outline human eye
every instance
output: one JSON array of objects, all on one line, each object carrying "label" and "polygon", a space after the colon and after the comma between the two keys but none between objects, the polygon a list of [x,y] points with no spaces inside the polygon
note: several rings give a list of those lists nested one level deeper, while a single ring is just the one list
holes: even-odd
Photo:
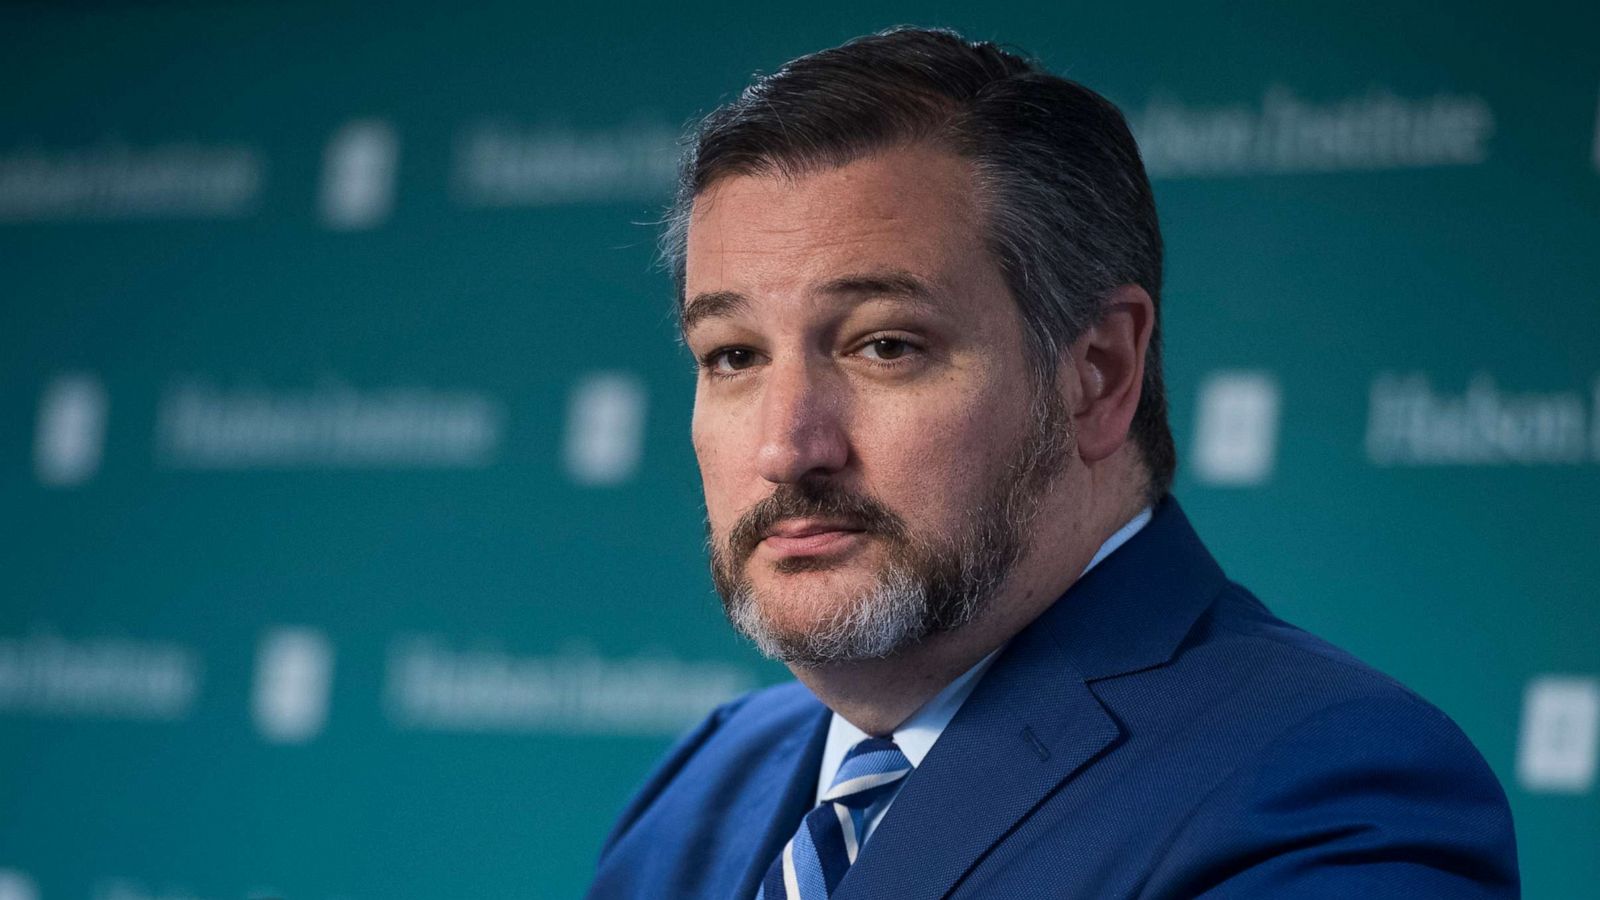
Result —
[{"label": "human eye", "polygon": [[758,354],[752,349],[740,347],[726,347],[713,350],[700,357],[700,368],[713,377],[731,377],[742,371],[755,365],[758,360]]},{"label": "human eye", "polygon": [[868,339],[858,351],[863,357],[880,363],[891,364],[904,360],[921,350],[907,338],[890,335],[878,335]]}]

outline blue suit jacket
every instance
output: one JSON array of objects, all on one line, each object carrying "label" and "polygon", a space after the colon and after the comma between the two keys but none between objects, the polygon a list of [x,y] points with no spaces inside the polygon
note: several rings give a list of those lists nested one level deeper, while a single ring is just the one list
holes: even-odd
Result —
[{"label": "blue suit jacket", "polygon": [[[1511,817],[1500,785],[1469,741],[1445,715],[1393,680],[1272,615],[1246,590],[1228,581],[1169,497],[1146,528],[1089,573],[1003,651],[900,793],[839,887],[836,898],[1232,897],[1443,898],[1517,897],[1519,888]],[[802,685],[790,683],[745,696],[718,709],[676,746],[624,811],[602,852],[592,898],[752,898],[761,875],[812,803],[829,713]]]}]

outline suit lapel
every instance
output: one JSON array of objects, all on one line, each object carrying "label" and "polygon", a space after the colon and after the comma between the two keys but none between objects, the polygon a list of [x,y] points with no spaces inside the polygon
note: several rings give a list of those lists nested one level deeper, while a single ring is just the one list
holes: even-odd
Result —
[{"label": "suit lapel", "polygon": [[1113,742],[1120,731],[1047,635],[1033,629],[1018,636],[996,662],[905,785],[840,886],[836,899],[891,897],[943,897],[971,866],[1047,795]]},{"label": "suit lapel", "polygon": [[836,900],[884,897],[943,897],[998,842],[1049,795],[1110,747],[1122,732],[1088,687],[1090,682],[1165,664],[1227,581],[1170,496],[1158,505],[1151,522],[1013,639],[908,780],[835,893]]},{"label": "suit lapel", "polygon": [[816,716],[809,720],[809,727],[798,730],[773,751],[762,765],[766,771],[756,780],[773,785],[773,790],[760,793],[742,792],[727,813],[731,820],[750,823],[751,833],[760,833],[760,840],[733,897],[739,900],[750,900],[755,897],[760,881],[772,861],[791,837],[801,820],[814,804],[818,771],[832,713],[818,702]]}]

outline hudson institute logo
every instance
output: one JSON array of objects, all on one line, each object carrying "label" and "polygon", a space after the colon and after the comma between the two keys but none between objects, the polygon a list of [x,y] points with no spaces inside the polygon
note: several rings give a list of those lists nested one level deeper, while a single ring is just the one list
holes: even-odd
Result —
[{"label": "hudson institute logo", "polygon": [[1212,373],[1201,386],[1197,408],[1196,436],[1192,461],[1197,476],[1204,483],[1221,486],[1247,486],[1262,484],[1270,477],[1276,456],[1281,401],[1278,381],[1269,373],[1250,371],[1223,371]]},{"label": "hudson institute logo", "polygon": [[358,388],[332,378],[308,388],[284,389],[255,385],[223,387],[195,379],[176,384],[163,393],[157,414],[156,447],[158,461],[166,468],[215,471],[328,469],[477,468],[491,464],[499,451],[505,415],[499,399],[473,391],[411,387]]},{"label": "hudson institute logo", "polygon": [[757,681],[746,668],[717,661],[689,661],[662,652],[626,657],[603,656],[584,645],[570,645],[552,655],[532,656],[509,652],[493,643],[479,641],[468,647],[453,647],[437,636],[403,636],[391,644],[385,669],[385,705],[389,719],[398,729],[469,733],[547,733],[577,735],[603,734],[668,736],[680,734],[716,706],[753,688]]},{"label": "hudson institute logo", "polygon": [[326,723],[332,686],[334,653],[332,645],[320,631],[307,628],[279,628],[266,634],[259,643],[252,694],[252,716],[259,733],[267,740],[276,743],[304,743],[319,734]]},{"label": "hudson institute logo", "polygon": [[1130,122],[1152,177],[1192,178],[1236,175],[1385,170],[1480,164],[1487,159],[1496,119],[1486,101],[1475,95],[1442,93],[1424,97],[1407,97],[1377,85],[1363,93],[1324,100],[1310,100],[1286,85],[1274,84],[1265,89],[1259,101],[1216,106],[1191,105],[1164,91],[1156,91],[1142,109],[1130,110]]},{"label": "hudson institute logo", "polygon": [[399,139],[393,127],[384,120],[369,119],[349,122],[336,132],[325,147],[318,203],[321,220],[327,227],[338,230],[356,230],[374,227],[386,221],[394,207],[399,157]]},{"label": "hudson institute logo", "polygon": [[1528,790],[1549,793],[1585,793],[1594,785],[1598,750],[1600,746],[1600,679],[1571,676],[1542,676],[1531,681],[1526,688],[1518,747],[1517,772],[1519,782]]},{"label": "hudson institute logo", "polygon": [[527,125],[505,120],[488,120],[470,124],[456,137],[452,167],[452,194],[460,205],[471,208],[537,207],[579,203],[621,202],[658,199],[671,193],[678,162],[677,130],[664,122],[641,116],[634,121],[603,129],[576,129],[557,124]]},{"label": "hudson institute logo", "polygon": [[569,397],[564,449],[565,464],[570,477],[579,484],[594,486],[616,484],[633,476],[642,455],[647,394],[638,378],[622,373],[602,372],[591,374],[575,385]]},{"label": "hudson institute logo", "polygon": [[256,147],[240,144],[173,143],[153,146],[134,146],[115,139],[86,146],[60,149],[29,147],[0,153],[0,222],[214,219],[240,218],[255,211],[265,179],[266,159]]},{"label": "hudson institute logo", "polygon": [[41,625],[15,636],[0,636],[0,715],[22,714],[55,718],[178,721],[189,717],[201,688],[204,670],[201,654],[196,648],[168,641],[146,640],[114,635],[66,636]]},{"label": "hudson institute logo", "polygon": [[19,871],[12,869],[0,869],[0,900],[38,900],[39,896],[36,885],[30,877]]},{"label": "hudson institute logo", "polygon": [[103,456],[109,400],[105,390],[98,378],[83,372],[58,376],[45,387],[38,406],[34,447],[34,467],[37,480],[44,485],[54,487],[74,486],[89,480],[99,469]]},{"label": "hudson institute logo", "polygon": [[1366,456],[1373,465],[1388,467],[1534,465],[1575,465],[1600,460],[1600,377],[1594,382],[1587,398],[1582,390],[1508,391],[1486,372],[1472,376],[1462,391],[1437,390],[1428,375],[1380,373],[1371,384],[1365,442]]}]

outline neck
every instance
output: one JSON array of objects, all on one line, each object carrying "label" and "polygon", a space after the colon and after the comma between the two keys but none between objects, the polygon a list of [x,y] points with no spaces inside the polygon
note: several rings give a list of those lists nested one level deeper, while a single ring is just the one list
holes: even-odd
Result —
[{"label": "neck", "polygon": [[1102,544],[1144,506],[1139,496],[1123,494],[1114,502],[1068,506],[1060,496],[1041,506],[1030,546],[996,595],[990,598],[977,618],[957,629],[935,635],[890,657],[814,666],[790,665],[791,671],[826,705],[869,735],[887,737],[951,682],[1033,622],[1074,583]]}]

